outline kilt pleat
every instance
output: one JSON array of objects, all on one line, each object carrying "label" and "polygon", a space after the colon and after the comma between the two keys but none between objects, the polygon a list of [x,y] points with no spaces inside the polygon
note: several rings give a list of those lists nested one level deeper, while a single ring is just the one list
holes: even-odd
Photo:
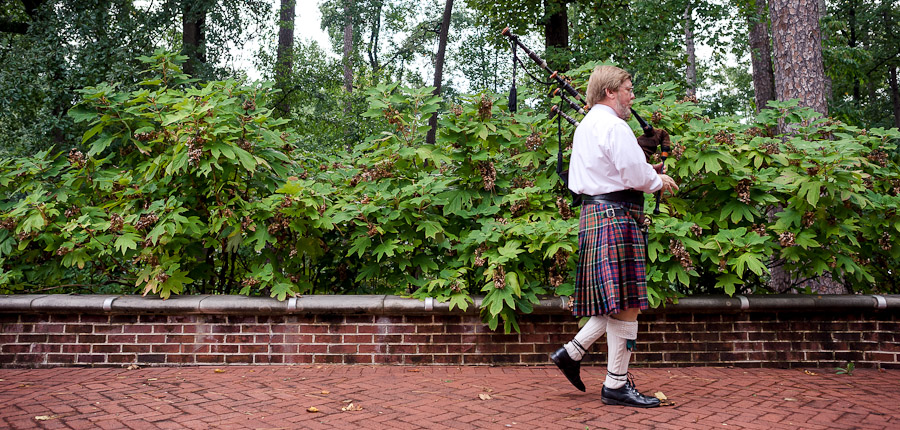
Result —
[{"label": "kilt pleat", "polygon": [[[576,271],[576,289],[574,299],[573,314],[577,316],[588,316],[614,314],[626,309],[638,308],[642,310],[648,309],[646,270],[646,238],[636,221],[643,213],[643,205],[623,203],[618,202],[616,206],[605,204],[587,204],[583,206],[579,224],[579,259]],[[612,217],[607,217],[606,208],[625,207],[632,215],[623,214]]]}]

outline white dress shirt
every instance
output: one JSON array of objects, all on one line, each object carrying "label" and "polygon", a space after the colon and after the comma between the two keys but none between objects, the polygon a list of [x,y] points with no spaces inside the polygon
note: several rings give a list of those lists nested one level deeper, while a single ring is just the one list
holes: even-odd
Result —
[{"label": "white dress shirt", "polygon": [[630,189],[652,193],[662,188],[662,182],[653,167],[647,162],[634,134],[629,125],[623,120],[619,118],[611,107],[597,103],[587,114],[576,129],[569,169],[569,187],[573,192],[588,195],[595,195]]}]

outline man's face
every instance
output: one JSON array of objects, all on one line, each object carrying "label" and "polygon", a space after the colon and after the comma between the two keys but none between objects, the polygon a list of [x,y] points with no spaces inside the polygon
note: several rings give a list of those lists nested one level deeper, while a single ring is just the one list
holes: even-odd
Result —
[{"label": "man's face", "polygon": [[630,117],[630,109],[632,105],[632,101],[635,97],[633,90],[633,85],[631,80],[626,80],[616,91],[612,93],[614,98],[614,104],[613,108],[621,119],[626,120]]}]

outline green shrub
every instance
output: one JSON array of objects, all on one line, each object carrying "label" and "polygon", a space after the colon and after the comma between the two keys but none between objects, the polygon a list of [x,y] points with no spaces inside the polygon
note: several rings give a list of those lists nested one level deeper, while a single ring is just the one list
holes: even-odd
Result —
[{"label": "green shrub", "polygon": [[[360,120],[390,131],[369,137],[348,154],[336,156],[299,151],[295,135],[270,114],[270,86],[248,87],[227,81],[195,85],[180,73],[177,56],[161,53],[144,59],[152,75],[138,91],[118,91],[113,84],[87,88],[70,116],[91,127],[84,137],[84,152],[0,160],[0,288],[5,292],[59,291],[172,294],[246,294],[279,297],[309,293],[398,294],[449,301],[453,307],[469,308],[474,294],[484,294],[480,312],[490,327],[516,331],[515,312],[530,312],[541,294],[572,295],[577,244],[578,208],[569,208],[569,195],[556,176],[556,124],[528,108],[511,115],[491,93],[470,96],[443,115],[436,145],[424,144],[428,118],[442,102],[430,90],[384,85],[368,91],[369,109]],[[663,214],[654,217],[649,239],[651,303],[656,306],[692,293],[768,292],[769,268],[782,262],[793,277],[791,286],[803,289],[808,279],[829,276],[852,292],[900,292],[889,268],[896,266],[900,250],[893,237],[900,228],[897,208],[900,179],[896,152],[897,130],[863,130],[815,117],[812,112],[783,102],[753,119],[703,118],[696,104],[675,99],[672,86],[654,87],[635,107],[672,135],[674,147],[666,165],[681,186],[681,191],[663,201]],[[794,131],[788,136],[775,135],[779,121]],[[564,130],[566,147],[572,130]],[[654,197],[647,195],[648,214]]]}]

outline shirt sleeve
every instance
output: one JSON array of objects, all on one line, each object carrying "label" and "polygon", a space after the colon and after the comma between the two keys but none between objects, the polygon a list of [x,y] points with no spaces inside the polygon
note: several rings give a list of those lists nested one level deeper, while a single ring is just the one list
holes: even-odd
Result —
[{"label": "shirt sleeve", "polygon": [[643,191],[648,193],[652,193],[662,188],[662,182],[658,175],[651,165],[646,162],[645,156],[639,145],[633,132],[627,124],[623,122],[613,127],[610,132],[611,142],[615,142],[615,148],[612,154],[612,160],[621,177],[624,184],[627,188]]}]

